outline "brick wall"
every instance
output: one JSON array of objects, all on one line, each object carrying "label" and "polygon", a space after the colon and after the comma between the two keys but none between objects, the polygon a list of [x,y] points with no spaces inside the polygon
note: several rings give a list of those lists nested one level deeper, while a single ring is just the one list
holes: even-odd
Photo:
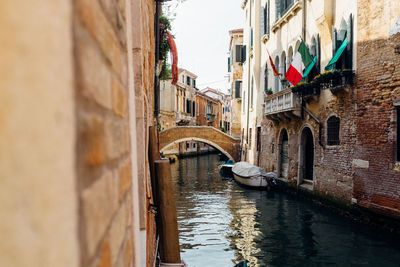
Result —
[{"label": "brick wall", "polygon": [[[359,9],[359,30],[358,35],[361,40],[358,44],[358,53],[357,62],[358,66],[357,119],[357,145],[355,151],[355,158],[363,161],[367,165],[361,166],[356,166],[354,176],[354,196],[357,200],[359,205],[400,217],[400,170],[396,165],[396,140],[398,131],[396,125],[396,109],[392,102],[400,99],[400,55],[395,53],[395,48],[400,42],[400,34],[389,36],[388,22],[393,20],[390,15],[383,12],[376,14],[376,8],[368,5],[370,1],[361,1]],[[374,13],[373,21],[365,21],[365,17],[371,18],[371,13]],[[375,24],[378,28],[371,32],[370,24]],[[382,3],[373,3],[381,9]],[[396,3],[396,8],[400,9],[400,4]],[[390,27],[395,24],[391,23]]]},{"label": "brick wall", "polygon": [[[153,226],[147,222],[146,196],[149,172],[147,158],[148,127],[153,123],[153,110],[154,30],[154,1],[133,1],[132,12],[133,21],[127,21],[127,0],[75,0],[74,36],[75,40],[74,52],[76,65],[75,71],[76,79],[76,111],[78,130],[77,150],[78,186],[80,213],[79,217],[81,246],[81,266],[134,266],[133,248],[138,243],[133,241],[134,234],[132,226],[133,202],[132,177],[138,177],[139,187],[140,229],[145,230]],[[135,136],[131,131],[128,108],[128,98],[129,92],[127,32],[128,22],[133,24],[133,58],[134,84],[136,101],[136,151],[131,150],[131,136]],[[132,153],[137,153],[138,162],[133,162],[138,173],[132,173]]]}]

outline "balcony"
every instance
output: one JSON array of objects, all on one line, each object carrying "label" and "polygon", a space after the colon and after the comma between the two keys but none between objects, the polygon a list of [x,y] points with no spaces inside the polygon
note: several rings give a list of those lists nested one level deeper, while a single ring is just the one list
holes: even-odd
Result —
[{"label": "balcony", "polygon": [[184,124],[188,124],[193,121],[194,121],[194,117],[192,117],[190,113],[182,112],[177,112],[176,119],[176,121],[179,125]]},{"label": "balcony", "polygon": [[306,100],[312,99],[317,100],[320,94],[321,90],[325,90],[329,89],[332,93],[336,95],[342,92],[348,92],[353,83],[354,76],[355,74],[353,70],[331,70],[333,71],[323,73],[317,76],[310,82],[306,82],[300,83],[294,87],[291,88],[293,93]]},{"label": "balcony", "polygon": [[289,120],[301,116],[301,105],[299,97],[296,94],[292,93],[291,88],[289,88],[275,94],[265,97],[265,115],[271,119],[280,121],[281,120]]},{"label": "balcony", "polygon": [[216,114],[209,113],[205,114],[207,115],[207,122],[214,122],[216,115]]}]

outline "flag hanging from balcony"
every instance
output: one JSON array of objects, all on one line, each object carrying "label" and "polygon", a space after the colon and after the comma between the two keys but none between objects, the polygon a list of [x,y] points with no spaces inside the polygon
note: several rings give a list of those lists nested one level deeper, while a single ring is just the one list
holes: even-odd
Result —
[{"label": "flag hanging from balcony", "polygon": [[167,31],[168,41],[169,46],[173,57],[172,70],[172,84],[174,85],[177,83],[178,79],[179,72],[178,71],[178,55],[176,45],[172,35]]},{"label": "flag hanging from balcony", "polygon": [[333,57],[325,68],[326,71],[329,71],[333,69],[334,65],[340,57],[345,49],[346,49],[348,42],[346,37],[343,41],[341,45],[338,49]]},{"label": "flag hanging from balcony", "polygon": [[278,76],[283,75],[281,74],[277,71],[276,66],[275,66],[271,57],[268,51],[267,52],[269,56],[270,63],[273,71],[274,76]]},{"label": "flag hanging from balcony", "polygon": [[[298,49],[298,50],[294,56],[293,60],[285,76],[286,79],[294,86],[295,86],[301,81],[304,76],[303,73],[304,69],[308,68],[312,63],[310,70],[314,66],[315,62],[311,56],[304,42],[302,41]],[[305,72],[304,72],[304,74],[309,74]]]}]

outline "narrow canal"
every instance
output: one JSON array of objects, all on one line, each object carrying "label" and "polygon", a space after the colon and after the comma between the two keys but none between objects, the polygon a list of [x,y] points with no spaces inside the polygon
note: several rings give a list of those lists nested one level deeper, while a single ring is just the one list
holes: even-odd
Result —
[{"label": "narrow canal", "polygon": [[264,191],[246,189],[236,184],[233,179],[220,177],[218,170],[218,156],[214,154],[199,157],[182,159],[171,165],[176,199],[182,257],[190,267],[202,267],[206,266],[229,267],[244,259],[249,261],[249,266],[400,266],[400,241],[397,236],[356,223],[310,203],[285,194],[278,193],[268,194]]}]

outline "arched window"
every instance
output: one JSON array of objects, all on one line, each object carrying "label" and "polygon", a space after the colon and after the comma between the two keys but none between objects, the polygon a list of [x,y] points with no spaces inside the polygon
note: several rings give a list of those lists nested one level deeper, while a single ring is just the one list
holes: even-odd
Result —
[{"label": "arched window", "polygon": [[[275,93],[279,92],[280,90],[280,76],[275,76]],[[280,57],[276,56],[275,61],[275,65],[278,69],[279,67],[279,58]]]},{"label": "arched window", "polygon": [[332,116],[328,119],[327,124],[327,145],[339,145],[340,143],[340,118],[339,118],[335,116]]},{"label": "arched window", "polygon": [[316,57],[316,62],[314,66],[311,70],[307,78],[308,81],[312,81],[316,75],[317,76],[320,72],[320,66],[319,62],[320,58],[319,47],[319,35],[317,35],[312,37],[310,49],[310,54],[312,57],[312,58]]},{"label": "arched window", "polygon": [[352,54],[353,46],[353,18],[352,13],[348,20],[342,19],[339,30],[334,29],[332,35],[332,41],[333,55],[335,55],[337,51],[339,51],[340,46],[347,40],[347,44],[346,47],[332,68],[341,69],[352,69],[353,65],[352,63],[353,59],[353,52]]},{"label": "arched window", "polygon": [[270,18],[269,5],[269,0],[266,3],[264,10],[264,34],[269,34],[270,32],[269,27],[270,29],[269,20],[270,22],[269,16]]}]

